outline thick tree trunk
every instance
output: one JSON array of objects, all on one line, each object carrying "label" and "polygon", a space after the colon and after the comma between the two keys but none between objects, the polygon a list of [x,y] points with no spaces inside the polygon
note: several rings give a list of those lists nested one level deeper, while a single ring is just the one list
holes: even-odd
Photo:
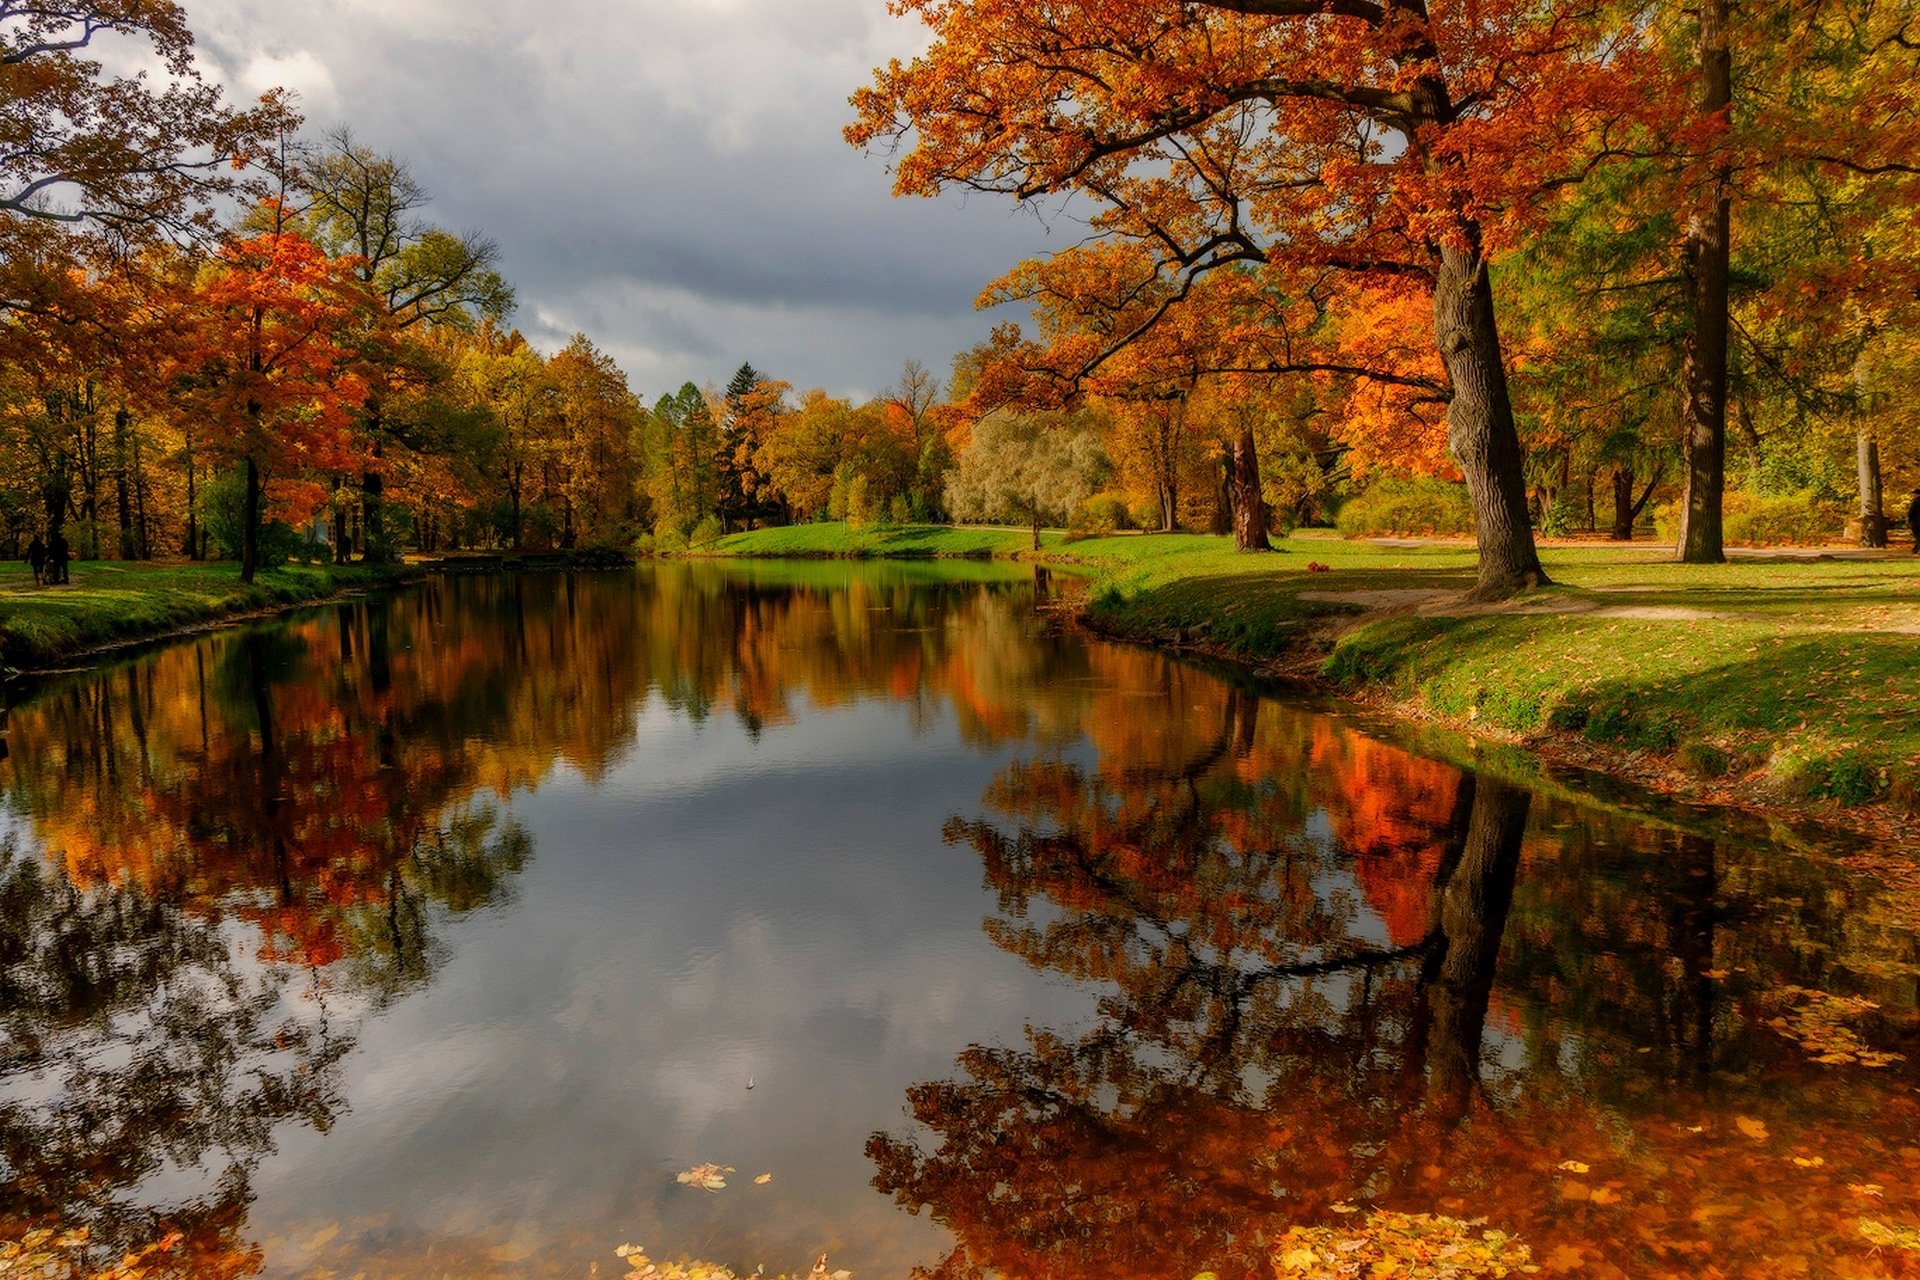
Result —
[{"label": "thick tree trunk", "polygon": [[[1691,299],[1692,329],[1685,344],[1683,361],[1684,447],[1688,471],[1678,554],[1685,563],[1724,563],[1722,522],[1727,423],[1730,245],[1730,171],[1722,159],[1712,165],[1709,188],[1688,224],[1682,264]],[[1728,26],[1728,0],[1701,0],[1697,46],[1701,72],[1700,115],[1725,119],[1731,105],[1731,63]]]},{"label": "thick tree trunk", "polygon": [[1449,246],[1438,249],[1434,295],[1436,339],[1452,385],[1453,396],[1448,413],[1449,442],[1468,484],[1474,513],[1479,556],[1477,598],[1497,598],[1548,582],[1537,553],[1528,516],[1522,452],[1514,422],[1486,263],[1475,248]]},{"label": "thick tree trunk", "polygon": [[245,477],[243,507],[243,542],[241,572],[241,582],[250,584],[254,581],[258,567],[261,495],[258,469],[254,460],[250,456],[244,463]]},{"label": "thick tree trunk", "polygon": [[1239,551],[1258,551],[1271,550],[1268,530],[1269,518],[1261,487],[1256,447],[1251,424],[1244,424],[1232,448],[1230,478],[1235,544]]},{"label": "thick tree trunk", "polygon": [[1632,542],[1636,512],[1633,503],[1635,475],[1630,467],[1615,465],[1611,477],[1611,485],[1613,500],[1613,518],[1610,539],[1616,541]]},{"label": "thick tree trunk", "polygon": [[1857,432],[1857,466],[1860,504],[1861,546],[1884,549],[1888,544],[1888,524],[1884,510],[1881,472],[1877,444],[1865,429]]}]

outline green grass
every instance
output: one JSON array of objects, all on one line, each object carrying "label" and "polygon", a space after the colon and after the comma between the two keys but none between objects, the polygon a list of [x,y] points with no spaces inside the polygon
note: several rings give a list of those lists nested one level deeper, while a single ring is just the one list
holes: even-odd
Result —
[{"label": "green grass", "polygon": [[[695,550],[690,554],[745,558],[977,558],[1010,557],[1030,550],[1031,531],[993,527],[903,526],[874,526],[855,530],[842,523],[816,523],[757,530],[731,536]],[[1045,541],[1058,542],[1058,535],[1047,535]]]},{"label": "green grass", "polygon": [[22,669],[40,668],[95,647],[153,636],[246,613],[322,599],[343,589],[387,585],[410,572],[399,568],[348,566],[288,566],[261,572],[252,586],[240,584],[237,564],[155,564],[83,561],[72,564],[70,585],[37,587],[23,565],[0,566],[0,665]]},{"label": "green grass", "polygon": [[[1070,542],[1046,536],[1042,558],[1080,566],[1093,576],[1086,615],[1104,631],[1149,641],[1196,640],[1242,660],[1302,659],[1331,632],[1341,632],[1319,667],[1324,677],[1348,689],[1378,688],[1438,719],[1523,736],[1557,732],[1618,750],[1648,753],[1702,779],[1745,780],[1797,798],[1855,804],[1883,800],[1920,810],[1920,559],[1745,559],[1721,566],[1679,566],[1666,550],[1581,543],[1545,548],[1542,556],[1556,584],[1499,607],[1468,607],[1454,600],[1474,584],[1474,553],[1466,543],[1398,545],[1307,533],[1284,540],[1274,555],[1236,554],[1225,539],[1195,535],[1130,535]],[[859,554],[885,555],[891,538],[916,547],[991,546],[996,531],[906,529],[851,536],[839,525],[763,531],[729,540],[734,554],[764,555],[790,539],[812,546],[860,545]],[[1028,546],[1023,530],[998,533],[1012,553]]]}]

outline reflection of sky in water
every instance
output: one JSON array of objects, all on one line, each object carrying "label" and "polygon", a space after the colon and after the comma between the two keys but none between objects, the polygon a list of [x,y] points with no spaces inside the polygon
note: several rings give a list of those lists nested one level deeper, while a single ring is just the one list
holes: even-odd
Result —
[{"label": "reflection of sky in water", "polygon": [[[329,1221],[381,1221],[386,1232],[528,1238],[603,1254],[627,1237],[664,1248],[711,1246],[748,1262],[787,1267],[842,1239],[835,1263],[893,1274],[938,1255],[938,1229],[901,1214],[871,1186],[866,1134],[901,1125],[906,1087],[950,1072],[954,1050],[972,1041],[1017,1041],[1025,1023],[1072,1024],[1089,1016],[1092,994],[1038,973],[986,944],[979,925],[994,909],[974,858],[942,845],[939,824],[950,813],[975,811],[988,780],[1011,756],[962,745],[947,714],[916,733],[901,706],[874,700],[767,728],[756,743],[730,716],[695,725],[653,700],[639,715],[637,742],[597,789],[566,771],[511,805],[538,847],[513,906],[450,932],[453,957],[432,983],[365,1027],[352,1062],[352,1108],[329,1135],[293,1134],[257,1177],[256,1228],[297,1241]],[[737,1167],[727,1191],[713,1196],[675,1184],[673,1174],[707,1160]]]},{"label": "reflection of sky in water", "polygon": [[[623,1241],[775,1270],[806,1267],[821,1249],[866,1280],[934,1262],[949,1242],[875,1189],[868,1134],[912,1135],[908,1089],[955,1078],[968,1045],[1005,1047],[1031,1067],[1027,1027],[1094,1041],[1121,1008],[1134,1061],[1169,1080],[1197,1081],[1212,1064],[1182,1060],[1217,1009],[1156,1003],[1159,947],[1174,971],[1195,942],[1197,983],[1373,952],[1396,956],[1375,967],[1251,981],[1272,1004],[1225,1040],[1228,1100],[1175,1096],[1256,1131],[1255,1167],[1297,1155],[1268,1146],[1264,1110],[1306,1083],[1397,1071],[1401,1055],[1434,1050],[1436,908],[1443,842],[1461,839],[1459,773],[1137,650],[1034,637],[1019,595],[910,597],[854,610],[833,594],[784,614],[783,573],[816,585],[838,569],[757,567],[751,607],[699,586],[710,567],[568,583],[537,579],[436,584],[385,615],[358,607],[320,615],[304,655],[209,637],[208,694],[160,688],[155,707],[226,702],[206,774],[180,794],[248,785],[257,702],[244,659],[274,662],[281,751],[306,786],[348,768],[378,821],[416,809],[434,827],[502,777],[519,787],[504,807],[529,832],[533,859],[470,900],[492,905],[452,917],[453,890],[421,890],[431,973],[398,974],[379,944],[384,862],[350,883],[360,936],[316,968],[266,963],[256,926],[229,917],[218,928],[241,986],[285,977],[276,1010],[356,1044],[339,1073],[344,1103],[324,1134],[281,1116],[240,1236],[266,1245],[267,1275],[300,1275],[311,1264],[386,1275],[434,1256],[575,1277]],[[1912,937],[1850,928],[1857,915],[1787,855],[1704,848],[1720,897],[1689,907],[1686,854],[1669,830],[1539,797],[1527,838],[1504,842],[1513,908],[1486,906],[1500,877],[1482,855],[1450,937],[1470,956],[1478,918],[1501,949],[1478,966],[1481,1084],[1505,1106],[1580,1099],[1596,1085],[1661,1088],[1716,1053],[1738,1072],[1793,1070],[1800,1055],[1772,1031],[1750,1033],[1734,1000],[1709,992],[1713,1043],[1693,1044],[1686,1009],[1716,948],[1744,947],[1760,982],[1815,981],[1814,960],[1911,990]],[[135,758],[79,749],[134,665],[104,674],[30,731],[74,759],[33,773],[12,760],[0,827],[32,847],[50,806],[89,798],[69,777]],[[257,797],[237,797],[234,827],[285,835],[297,862],[294,894],[318,896],[339,864],[300,822],[273,829]],[[222,908],[272,920],[280,890],[269,859],[237,857],[218,867]],[[1060,846],[985,880],[978,831],[947,846],[941,824],[955,817]],[[1406,1099],[1315,1097],[1372,1154],[1386,1151]],[[1095,1073],[1086,1079],[1099,1141],[1158,1105]],[[400,662],[430,603],[448,607],[435,642],[481,653],[467,665]],[[137,1190],[149,1202],[178,1203],[218,1172],[162,1167]],[[393,625],[393,704],[363,664],[375,620]],[[709,1160],[737,1169],[717,1196],[676,1184],[673,1174]],[[981,930],[992,919],[1049,958],[1036,970]],[[53,1081],[0,1076],[0,1101],[45,1101]],[[372,741],[392,728],[413,751],[391,775]],[[341,726],[369,739],[341,752],[331,700],[356,699]],[[1286,1036],[1332,1046],[1307,1074]],[[1692,979],[1671,950],[1706,926]],[[1076,982],[1067,970],[1112,961],[1117,978]],[[750,733],[732,701],[756,699],[767,723]],[[1359,1006],[1380,1011],[1374,1040],[1349,1023]],[[167,745],[187,761],[205,746],[187,731]],[[1299,921],[1295,937],[1239,921]],[[1634,1119],[1604,1112],[1609,1132],[1629,1134]],[[524,646],[503,659],[490,627]]]}]

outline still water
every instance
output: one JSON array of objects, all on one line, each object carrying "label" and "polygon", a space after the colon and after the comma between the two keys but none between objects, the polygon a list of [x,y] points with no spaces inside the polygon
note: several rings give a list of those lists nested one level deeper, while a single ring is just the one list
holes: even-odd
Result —
[{"label": "still water", "polygon": [[[894,1276],[1267,1277],[1289,1226],[1380,1232],[1377,1210],[1477,1219],[1520,1238],[1546,1274],[1589,1276],[1915,1275],[1901,1232],[1920,1225],[1920,902],[1853,858],[1770,840],[1706,814],[1638,812],[1562,781],[1521,785],[1445,762],[1323,708],[1046,624],[1032,578],[1005,567],[676,565],[615,575],[457,579],[190,641],[38,686],[14,710],[0,782],[0,1271],[81,1276],[132,1253],[155,1276],[619,1276],[618,1244],[775,1272],[829,1262],[863,1280]],[[730,1167],[720,1191],[676,1179],[701,1164]],[[58,1259],[41,1272],[5,1260],[27,1242]]]}]

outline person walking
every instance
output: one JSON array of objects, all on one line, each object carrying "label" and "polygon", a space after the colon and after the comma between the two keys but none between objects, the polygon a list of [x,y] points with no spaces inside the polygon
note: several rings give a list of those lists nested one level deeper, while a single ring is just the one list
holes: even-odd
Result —
[{"label": "person walking", "polygon": [[70,545],[62,530],[56,530],[52,535],[48,549],[46,581],[51,584],[63,584],[69,582]]},{"label": "person walking", "polygon": [[33,537],[26,551],[26,559],[29,565],[36,585],[43,585],[43,576],[48,556],[47,548],[37,533]]}]

